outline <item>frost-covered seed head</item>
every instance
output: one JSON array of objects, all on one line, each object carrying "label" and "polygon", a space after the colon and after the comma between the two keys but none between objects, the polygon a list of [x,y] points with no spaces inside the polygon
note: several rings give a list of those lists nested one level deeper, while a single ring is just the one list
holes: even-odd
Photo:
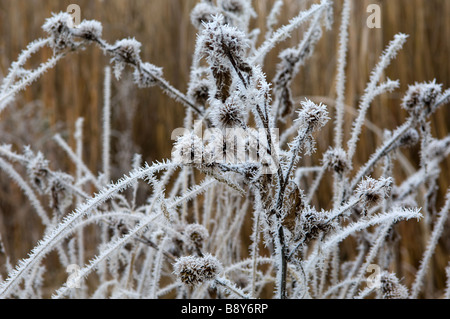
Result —
[{"label": "frost-covered seed head", "polygon": [[98,39],[101,38],[102,34],[103,28],[101,23],[95,20],[84,20],[86,21],[81,22],[76,29],[76,31],[77,35],[83,38],[90,40]]},{"label": "frost-covered seed head", "polygon": [[213,66],[220,66],[224,64],[229,64],[229,56],[232,55],[238,62],[243,59],[248,45],[245,34],[237,29],[228,25],[224,25],[224,18],[222,15],[214,16],[213,21],[205,24],[201,36],[203,40],[203,52],[207,55],[209,63]]},{"label": "frost-covered seed head", "polygon": [[321,233],[325,233],[331,230],[333,227],[325,212],[318,212],[315,208],[311,207],[307,207],[302,211],[299,219],[296,226],[297,230],[300,234],[304,241],[304,243],[307,243],[314,239],[318,238]]},{"label": "frost-covered seed head", "polygon": [[329,149],[324,155],[323,161],[323,165],[333,170],[337,173],[342,173],[350,167],[348,163],[347,155],[345,151],[341,148],[336,148],[338,149]]},{"label": "frost-covered seed head", "polygon": [[64,50],[74,45],[73,37],[72,35],[70,26],[73,25],[73,19],[71,15],[65,12],[62,12],[57,14],[53,14],[51,18],[48,18],[42,27],[43,30],[50,35],[51,39],[50,46],[55,52],[59,52]]},{"label": "frost-covered seed head", "polygon": [[206,240],[208,239],[209,235],[208,231],[207,230],[203,225],[197,224],[191,224],[186,227],[185,231],[185,235],[187,242],[188,246],[198,249],[202,249]]},{"label": "frost-covered seed head", "polygon": [[212,105],[214,109],[214,113],[212,115],[212,120],[214,125],[219,128],[232,128],[241,126],[244,120],[243,112],[242,108],[233,97],[229,97],[225,103],[223,103],[219,100],[215,100]]},{"label": "frost-covered seed head", "polygon": [[200,29],[201,29],[204,24],[207,23],[211,22],[213,20],[213,16],[214,16],[220,13],[219,12],[218,8],[209,3],[205,2],[199,2],[194,8],[191,12],[191,22],[195,28]]},{"label": "frost-covered seed head", "polygon": [[381,290],[383,295],[383,299],[407,299],[409,294],[408,290],[405,286],[401,284],[399,280],[395,274],[386,272],[382,272],[380,280],[381,284]]},{"label": "frost-covered seed head", "polygon": [[259,165],[249,163],[251,164],[246,164],[243,169],[243,172],[246,179],[252,181],[256,181],[261,175],[261,169]]},{"label": "frost-covered seed head", "polygon": [[207,254],[203,257],[199,257],[189,256],[178,258],[174,265],[174,273],[180,280],[183,283],[190,286],[194,286],[203,283],[216,279],[218,275],[222,272],[222,266],[220,262],[214,256]]},{"label": "frost-covered seed head", "polygon": [[403,147],[411,147],[417,144],[420,138],[419,134],[416,129],[411,128],[400,138],[398,142],[398,146]]},{"label": "frost-covered seed head", "polygon": [[142,44],[132,37],[127,39],[123,39],[116,42],[114,46],[116,55],[115,53],[114,61],[120,62],[135,63],[140,60],[139,56],[141,51]]},{"label": "frost-covered seed head", "polygon": [[296,121],[301,123],[303,127],[307,127],[311,132],[316,131],[320,129],[325,126],[329,119],[328,114],[327,107],[321,103],[318,105],[311,101],[307,99],[301,103],[302,109],[298,111],[298,117]]},{"label": "frost-covered seed head", "polygon": [[141,69],[136,68],[133,75],[134,79],[134,81],[138,86],[140,88],[146,88],[154,86],[158,83],[155,77],[161,77],[163,76],[163,72],[162,68],[161,68],[149,63],[143,63],[141,67]]},{"label": "frost-covered seed head", "polygon": [[211,89],[210,85],[210,81],[206,79],[200,79],[202,80],[194,81],[195,82],[191,85],[188,93],[191,98],[199,105],[204,105],[207,103]]},{"label": "frost-covered seed head", "polygon": [[52,12],[52,17],[48,18],[42,27],[42,28],[45,32],[50,34],[52,35],[61,33],[64,29],[69,27],[69,25],[73,24],[73,19],[71,15],[65,12],[61,12],[57,14],[53,13]]},{"label": "frost-covered seed head", "polygon": [[359,185],[356,191],[357,195],[361,197],[364,205],[375,205],[380,203],[380,201],[389,196],[393,183],[392,178],[383,178],[383,177],[378,180],[376,180],[370,177],[365,178]]},{"label": "frost-covered seed head", "polygon": [[417,83],[414,85],[408,87],[408,90],[404,98],[403,97],[402,107],[409,112],[412,116],[421,116],[422,114],[426,116],[433,112],[433,107],[436,101],[442,90],[442,85],[433,81],[428,83]]},{"label": "frost-covered seed head", "polygon": [[226,11],[232,13],[236,15],[241,15],[247,10],[249,5],[248,1],[242,0],[222,0],[220,4],[224,11]]}]

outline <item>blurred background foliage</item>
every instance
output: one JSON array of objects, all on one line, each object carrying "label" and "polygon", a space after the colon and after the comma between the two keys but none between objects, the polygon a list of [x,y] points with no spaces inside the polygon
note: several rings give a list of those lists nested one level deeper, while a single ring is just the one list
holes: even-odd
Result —
[{"label": "blurred background foliage", "polygon": [[[350,41],[347,72],[347,133],[370,73],[382,51],[396,33],[402,32],[410,35],[406,45],[387,71],[386,77],[400,80],[401,88],[395,92],[377,98],[370,110],[367,127],[362,134],[357,157],[359,164],[364,163],[379,144],[384,129],[393,129],[402,123],[406,115],[400,107],[401,98],[410,83],[435,80],[446,88],[450,87],[450,66],[448,62],[450,54],[450,0],[354,0],[350,26]],[[186,92],[196,32],[190,21],[190,12],[197,0],[0,0],[0,78],[6,75],[9,66],[28,43],[44,35],[40,26],[52,12],[65,11],[69,4],[79,4],[82,19],[94,19],[103,23],[103,38],[111,43],[121,38],[134,37],[143,44],[142,59],[164,68],[164,77],[181,91]],[[70,161],[55,145],[51,135],[59,131],[74,146],[73,134],[78,117],[84,117],[84,160],[93,171],[101,169],[101,127],[104,69],[110,61],[93,45],[80,54],[70,55],[20,95],[14,104],[9,106],[0,119],[1,142],[16,145],[31,145],[34,150],[42,150],[51,163],[52,170],[73,171]],[[127,72],[121,81],[113,80],[113,119],[116,178],[129,171],[132,153],[139,151],[148,162],[170,157],[172,145],[171,132],[183,124],[184,108],[155,88],[142,90],[134,87]],[[42,235],[38,222],[18,187],[11,183],[8,177],[0,171],[0,231],[12,263],[24,257]],[[314,100],[322,101],[332,107],[335,94],[337,43],[342,1],[338,0],[335,6],[334,31],[327,31],[321,40],[312,59],[303,67],[294,84],[294,93],[299,99],[306,96]],[[408,286],[416,271],[430,230],[413,224],[401,223],[398,227],[404,249],[398,252],[397,270]],[[448,230],[442,238],[434,259],[431,284],[441,290],[445,287],[444,268],[448,262],[450,239]],[[433,136],[441,138],[450,133],[450,113],[447,105],[433,116]],[[300,29],[292,38],[277,47],[267,58],[264,69],[270,81],[273,77],[280,49],[297,44],[303,34]],[[400,181],[418,166],[417,147],[405,152],[395,177]],[[280,25],[314,2],[310,0],[286,0],[280,19]],[[265,31],[265,19],[274,0],[253,0],[258,16],[251,25]],[[369,14],[365,9],[372,3],[380,4],[382,12],[382,28],[370,29],[365,25]],[[440,180],[440,204],[450,183],[450,159],[442,164],[443,173]],[[332,138],[332,129],[327,128],[318,137],[318,155],[327,149]],[[30,66],[38,64],[53,53],[45,49],[31,60]],[[319,193],[324,195],[316,201],[326,204],[328,186],[324,182]],[[319,157],[304,159],[306,165],[318,163]]]}]

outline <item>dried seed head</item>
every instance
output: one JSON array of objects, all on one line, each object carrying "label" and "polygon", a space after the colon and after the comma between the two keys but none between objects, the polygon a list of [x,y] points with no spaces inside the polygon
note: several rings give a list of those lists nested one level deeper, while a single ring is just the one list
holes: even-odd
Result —
[{"label": "dried seed head", "polygon": [[201,29],[204,24],[212,21],[214,16],[218,14],[219,14],[219,12],[218,8],[209,3],[205,2],[199,2],[194,8],[191,12],[191,22],[195,28],[200,29]]},{"label": "dried seed head", "polygon": [[252,181],[252,182],[257,180],[260,177],[261,173],[261,169],[259,165],[258,164],[246,163],[248,164],[244,164],[243,171],[246,180]]},{"label": "dried seed head", "polygon": [[52,12],[52,17],[48,18],[42,27],[42,29],[46,32],[50,34],[59,33],[61,33],[63,29],[68,27],[72,23],[73,25],[73,18],[69,13],[65,12],[61,12],[57,14],[53,13]]},{"label": "dried seed head", "polygon": [[383,295],[383,299],[407,299],[409,294],[408,290],[405,286],[401,284],[395,274],[386,272],[383,272],[380,279],[381,283],[381,290]]},{"label": "dried seed head", "polygon": [[135,84],[137,84],[139,88],[146,88],[154,86],[158,83],[155,77],[161,77],[163,76],[163,72],[162,68],[156,66],[150,63],[143,63],[141,67],[141,69],[136,68],[133,75]]},{"label": "dried seed head", "polygon": [[203,225],[197,224],[191,224],[186,227],[185,232],[185,236],[188,246],[195,249],[202,249],[205,243],[209,236],[209,234],[207,230]]},{"label": "dried seed head", "polygon": [[114,44],[115,55],[112,61],[130,63],[136,64],[140,59],[140,55],[142,44],[133,38],[129,38],[125,39],[119,40]]},{"label": "dried seed head", "polygon": [[216,67],[230,64],[230,56],[232,56],[236,64],[242,64],[248,45],[245,34],[234,27],[224,24],[224,17],[220,15],[219,16],[215,16],[211,22],[205,24],[201,36],[203,43],[203,51],[207,58],[210,65]]},{"label": "dried seed head", "polygon": [[249,5],[248,1],[242,0],[222,0],[220,4],[224,11],[232,13],[236,15],[241,15],[246,12],[245,11],[249,9]]},{"label": "dried seed head", "polygon": [[341,174],[349,168],[350,166],[348,163],[347,155],[345,151],[341,148],[338,148],[334,149],[329,149],[324,155],[323,161],[323,165],[333,170],[337,173]]},{"label": "dried seed head", "polygon": [[222,266],[220,262],[213,256],[208,254],[203,257],[196,257],[192,256],[182,257],[177,260],[174,265],[174,273],[181,281],[183,283],[187,285],[193,286],[213,280],[220,274],[222,270]]},{"label": "dried seed head", "polygon": [[321,233],[325,233],[334,228],[331,222],[327,217],[326,212],[320,212],[316,211],[314,207],[307,207],[302,211],[296,227],[297,231],[303,239],[304,243],[307,243],[314,239],[318,238]]},{"label": "dried seed head", "polygon": [[63,12],[56,14],[52,14],[52,17],[47,19],[42,28],[45,32],[49,34],[51,39],[50,45],[54,52],[59,52],[71,47],[74,46],[73,36],[72,35],[70,26],[74,25],[73,24],[73,19],[71,15],[65,12]]},{"label": "dried seed head", "polygon": [[244,122],[244,117],[242,108],[237,102],[235,98],[229,97],[224,104],[220,100],[215,100],[212,104],[214,111],[212,115],[212,121],[215,126],[222,129],[228,128],[241,127]]},{"label": "dried seed head", "polygon": [[436,84],[435,80],[428,83],[416,83],[415,85],[409,86],[408,90],[404,98],[403,97],[402,107],[406,110],[412,115],[418,117],[423,115],[427,116],[433,112],[436,101],[442,90],[442,84]]},{"label": "dried seed head", "polygon": [[320,129],[325,126],[329,119],[328,114],[327,107],[321,103],[318,105],[311,101],[307,99],[301,103],[302,109],[298,111],[298,117],[296,121],[302,123],[301,128],[309,128],[310,132],[316,131]]},{"label": "dried seed head", "polygon": [[208,101],[211,89],[210,85],[210,81],[207,79],[200,79],[202,80],[193,81],[190,86],[188,94],[198,105],[205,105]]},{"label": "dried seed head", "polygon": [[96,39],[101,38],[102,34],[103,28],[101,23],[95,20],[86,20],[81,22],[75,30],[76,34],[81,37],[88,40],[92,40]]},{"label": "dried seed head", "polygon": [[208,280],[213,280],[220,274],[222,270],[222,266],[218,259],[213,256],[209,254],[206,254],[205,256],[201,258],[202,268],[201,266],[202,273],[205,279]]},{"label": "dried seed head", "polygon": [[134,65],[138,65],[140,61],[140,57],[141,43],[137,41],[133,38],[130,38],[117,41],[112,48],[114,55],[111,60],[114,64],[113,68],[115,77],[119,80],[124,69],[127,63],[130,63]]},{"label": "dried seed head", "polygon": [[411,147],[417,144],[420,138],[418,133],[416,129],[411,128],[399,139],[398,144],[399,147]]},{"label": "dried seed head", "polygon": [[370,177],[365,178],[359,185],[356,191],[357,195],[362,198],[363,205],[368,205],[370,206],[379,204],[381,200],[389,196],[393,183],[392,178],[383,178],[383,177],[378,180],[376,180]]}]

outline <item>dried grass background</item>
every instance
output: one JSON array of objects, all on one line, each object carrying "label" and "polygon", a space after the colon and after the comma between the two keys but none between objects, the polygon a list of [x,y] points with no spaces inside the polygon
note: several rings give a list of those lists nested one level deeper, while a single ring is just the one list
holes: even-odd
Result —
[{"label": "dried grass background", "polygon": [[[411,36],[396,60],[390,66],[386,75],[401,82],[401,89],[377,99],[370,110],[368,127],[363,133],[359,147],[358,161],[363,164],[379,144],[383,129],[393,129],[403,122],[406,114],[400,107],[400,101],[409,84],[435,79],[446,88],[450,86],[450,19],[450,0],[354,0],[351,20],[347,91],[348,119],[352,118],[352,109],[356,108],[371,71],[383,49],[397,32],[403,32]],[[9,66],[27,44],[43,35],[40,27],[51,12],[65,11],[70,3],[80,4],[83,19],[95,19],[103,23],[104,38],[113,43],[117,39],[133,36],[143,44],[142,58],[164,69],[165,77],[178,89],[185,92],[196,33],[190,22],[189,13],[197,0],[182,0],[0,0],[0,78],[6,74]],[[97,48],[91,47],[81,54],[68,56],[53,70],[21,94],[20,98],[3,113],[0,122],[1,140],[20,145],[30,144],[35,150],[43,149],[53,169],[72,170],[71,162],[59,160],[64,157],[50,137],[57,130],[73,142],[74,123],[79,116],[84,117],[85,162],[95,171],[101,163],[101,119],[103,70],[108,62]],[[126,172],[121,156],[127,156],[135,151],[142,153],[147,162],[169,157],[172,146],[171,132],[182,125],[184,107],[174,102],[156,88],[141,90],[130,84],[114,81],[113,102],[116,136],[114,144],[118,152],[116,178]],[[38,221],[18,187],[11,183],[7,176],[0,172],[0,231],[13,264],[28,253],[42,234]],[[296,81],[295,92],[298,97],[306,96],[333,106],[339,17],[341,2],[337,1],[334,31],[327,32],[320,42],[313,57],[300,73]],[[398,251],[396,271],[409,287],[416,271],[430,231],[411,223],[397,226],[404,250]],[[450,239],[448,230],[440,241],[429,275],[434,289],[425,289],[424,297],[436,297],[425,292],[445,289],[445,269],[449,259]],[[433,116],[433,136],[441,138],[449,134],[450,113],[447,105]],[[368,29],[366,7],[373,2],[379,4],[382,10],[382,29]],[[281,19],[284,23],[302,8],[308,8],[313,1],[286,0]],[[293,38],[269,55],[265,68],[269,81],[274,73],[279,49],[299,40],[300,29]],[[418,159],[407,152],[396,178],[401,180],[418,166]],[[253,0],[259,16],[253,23],[261,28],[273,1]],[[450,159],[443,163],[440,184],[440,205],[450,182]],[[332,140],[332,130],[324,130],[318,141],[319,154],[328,147],[328,141]],[[324,182],[318,200],[326,203],[328,186]],[[37,64],[51,55],[49,50],[34,60]],[[4,261],[4,256],[0,256],[0,266]],[[9,137],[8,132],[20,133]]]}]

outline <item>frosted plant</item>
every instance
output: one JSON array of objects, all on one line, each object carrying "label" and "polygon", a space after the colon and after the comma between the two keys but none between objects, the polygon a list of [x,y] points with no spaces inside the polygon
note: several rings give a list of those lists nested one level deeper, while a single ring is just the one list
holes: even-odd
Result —
[{"label": "frosted plant", "polygon": [[[309,99],[300,100],[293,96],[294,79],[312,55],[323,34],[331,28],[334,4],[329,0],[323,0],[298,14],[284,26],[276,28],[283,0],[276,0],[267,18],[267,33],[251,28],[251,20],[257,16],[250,0],[204,0],[195,5],[190,18],[198,33],[186,94],[181,92],[164,79],[163,69],[141,59],[142,44],[131,37],[110,44],[102,38],[104,30],[99,21],[83,21],[75,29],[68,13],[55,14],[44,23],[43,30],[47,36],[30,44],[12,65],[0,88],[0,112],[13,103],[15,96],[64,58],[92,44],[100,48],[113,65],[105,67],[101,171],[93,172],[82,160],[83,118],[76,122],[74,135],[76,144],[73,150],[60,134],[54,135],[54,142],[75,166],[74,172],[56,172],[44,153],[27,146],[0,145],[0,168],[24,192],[45,228],[43,236],[26,258],[13,267],[7,257],[6,275],[0,284],[0,298],[39,298],[56,285],[53,298],[259,298],[264,297],[287,298],[419,298],[438,239],[449,230],[445,228],[450,204],[450,194],[442,208],[437,207],[437,180],[441,172],[440,164],[450,153],[450,136],[440,140],[432,137],[430,117],[437,109],[450,101],[450,92],[434,81],[410,85],[400,106],[409,113],[405,123],[392,131],[386,131],[380,145],[365,163],[356,166],[355,156],[368,111],[377,96],[399,88],[399,80],[382,80],[384,72],[409,37],[400,33],[388,44],[374,68],[358,107],[348,140],[344,140],[345,73],[351,0],[344,0],[339,37],[335,110]],[[172,159],[147,165],[137,153],[122,178],[112,183],[111,71],[119,82],[130,67],[133,81],[141,89],[155,86],[186,107],[183,133],[174,141]],[[416,220],[433,229],[419,269],[411,288],[390,269],[394,255],[389,243],[399,221]],[[395,179],[393,156],[412,145],[419,146],[420,167],[403,181]],[[62,272],[73,264],[80,267],[75,277],[65,282],[55,282],[44,288],[45,258],[51,251],[57,251]],[[302,26],[306,28],[300,43],[281,51],[273,80],[269,82],[263,68],[267,55]],[[334,138],[316,166],[305,166],[304,159],[316,152],[316,134],[329,125],[333,125]],[[45,47],[51,47],[53,55],[34,70],[25,69],[28,59]],[[376,262],[381,270],[378,287],[364,285],[367,269]],[[321,183],[330,175],[332,183],[327,205],[316,203]],[[354,256],[340,252],[347,238],[358,244]],[[90,225],[100,234],[92,241],[85,240]],[[139,200],[140,180],[147,183],[145,200]],[[97,278],[95,287],[85,281],[90,275]],[[0,239],[0,253],[6,254]],[[48,195],[49,206],[42,201]]]}]

